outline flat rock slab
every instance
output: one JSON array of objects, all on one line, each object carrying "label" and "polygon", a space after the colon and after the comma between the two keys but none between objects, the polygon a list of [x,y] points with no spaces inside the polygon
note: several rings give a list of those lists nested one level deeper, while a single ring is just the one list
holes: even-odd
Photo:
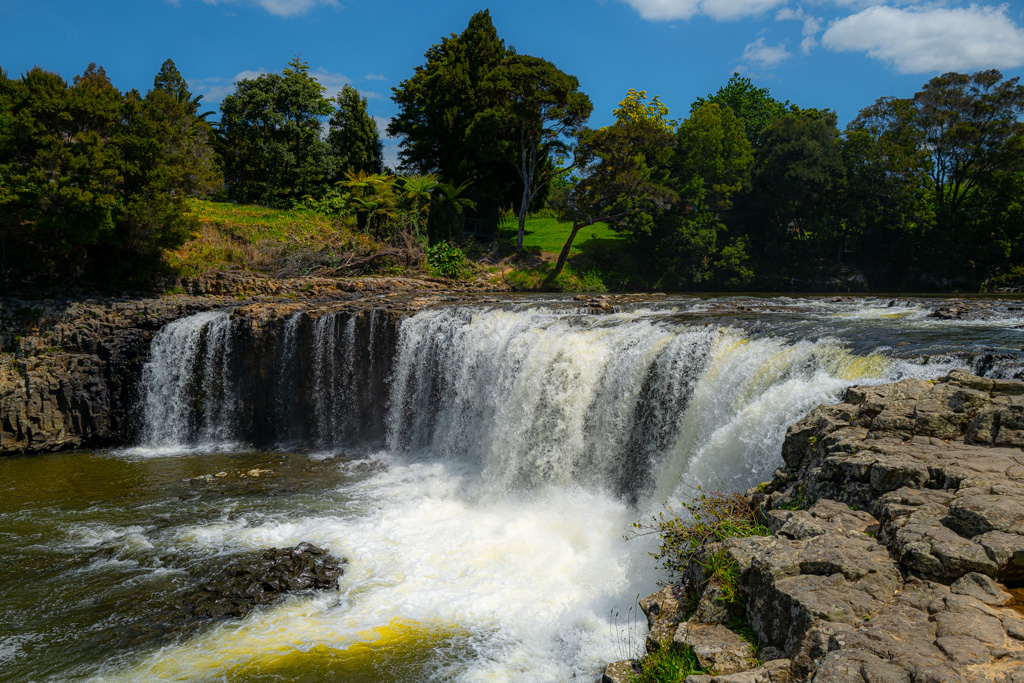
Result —
[{"label": "flat rock slab", "polygon": [[839,405],[821,406],[790,428],[782,451],[786,465],[764,491],[752,492],[756,502],[766,509],[778,534],[795,538],[854,525],[852,520],[816,521],[779,508],[828,500],[871,513],[881,523],[876,533],[906,570],[949,582],[974,571],[1005,582],[1024,581],[1024,382],[983,379],[962,371],[952,371],[946,378],[933,382],[906,380],[890,385],[850,388]]},{"label": "flat rock slab", "polygon": [[720,624],[686,622],[679,625],[672,640],[675,645],[691,648],[701,667],[710,669],[719,675],[732,674],[750,669],[755,658],[752,646],[736,633]]}]

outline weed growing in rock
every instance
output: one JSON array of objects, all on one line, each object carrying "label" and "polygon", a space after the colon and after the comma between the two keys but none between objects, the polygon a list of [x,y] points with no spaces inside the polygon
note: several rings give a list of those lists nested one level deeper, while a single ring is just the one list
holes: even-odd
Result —
[{"label": "weed growing in rock", "polygon": [[615,610],[610,611],[609,626],[612,637],[616,642],[618,660],[628,660],[640,658],[644,652],[644,641],[639,623],[639,595],[637,595],[634,605],[630,607],[625,616],[625,624],[619,625],[619,612]]},{"label": "weed growing in rock", "polygon": [[[739,582],[741,574],[741,568],[735,559],[723,548],[709,555],[706,562],[699,562],[707,570],[709,577],[717,583],[721,592],[721,601],[728,605],[735,605],[738,611],[742,611],[745,601],[745,597],[740,589]],[[750,535],[763,535],[761,534],[746,534]]]},{"label": "weed growing in rock", "polygon": [[637,521],[629,537],[657,534],[661,536],[659,550],[651,555],[661,562],[664,569],[674,576],[681,575],[693,555],[706,544],[734,537],[767,536],[771,532],[765,525],[760,513],[742,493],[715,491],[708,492],[698,485],[690,502],[681,502],[678,514],[666,503],[666,510],[652,517],[650,521]]},{"label": "weed growing in rock", "polygon": [[684,681],[688,676],[705,673],[707,669],[701,667],[692,648],[685,646],[669,645],[649,654],[641,662],[642,671],[632,678],[633,683],[673,683]]}]

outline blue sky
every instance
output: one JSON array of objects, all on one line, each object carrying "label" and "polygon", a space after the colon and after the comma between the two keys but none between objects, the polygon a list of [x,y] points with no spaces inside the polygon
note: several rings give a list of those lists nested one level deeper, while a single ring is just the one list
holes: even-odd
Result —
[{"label": "blue sky", "polygon": [[[592,125],[609,124],[612,110],[630,87],[660,96],[675,117],[685,117],[694,98],[716,91],[736,70],[799,106],[834,109],[842,126],[881,95],[910,96],[934,74],[999,67],[1007,77],[1024,75],[1024,0],[997,4],[951,0],[918,3],[913,0],[529,0],[417,2],[403,0],[0,0],[0,65],[15,77],[36,64],[70,79],[93,61],[103,66],[117,88],[147,90],[163,59],[173,58],[195,93],[204,93],[206,103],[214,108],[238,79],[280,69],[298,53],[332,94],[349,82],[368,98],[370,111],[383,125],[396,111],[390,99],[391,88],[412,74],[428,47],[444,35],[461,32],[473,12],[488,6],[499,34],[520,52],[545,58],[578,77],[595,104]],[[394,141],[388,141],[388,157],[394,158]]]}]

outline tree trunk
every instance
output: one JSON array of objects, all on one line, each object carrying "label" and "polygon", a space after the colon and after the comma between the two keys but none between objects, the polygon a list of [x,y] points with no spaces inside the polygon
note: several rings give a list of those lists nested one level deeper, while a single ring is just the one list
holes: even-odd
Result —
[{"label": "tree trunk", "polygon": [[525,223],[530,203],[532,198],[529,184],[525,184],[521,205],[518,218],[518,225],[517,252],[521,252],[523,248],[525,229]]},{"label": "tree trunk", "polygon": [[563,269],[571,250],[573,241],[577,234],[585,225],[578,224],[574,221],[573,227],[559,255],[555,268],[549,278],[552,282],[560,274]]}]

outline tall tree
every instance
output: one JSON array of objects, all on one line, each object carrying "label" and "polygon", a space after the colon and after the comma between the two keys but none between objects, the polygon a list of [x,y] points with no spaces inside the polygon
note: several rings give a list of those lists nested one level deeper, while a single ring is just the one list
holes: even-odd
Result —
[{"label": "tall tree", "polygon": [[488,139],[498,142],[493,146],[497,154],[513,162],[522,184],[518,221],[517,252],[522,250],[527,212],[533,200],[556,174],[566,173],[566,169],[557,169],[550,161],[552,155],[566,155],[570,150],[569,141],[582,130],[593,108],[588,96],[580,91],[578,79],[563,72],[546,60],[526,55],[512,55],[491,71],[486,87],[497,104],[477,115],[469,133],[470,137],[481,142]]},{"label": "tall tree", "polygon": [[328,142],[336,158],[336,174],[341,178],[347,172],[383,173],[384,169],[383,156],[383,146],[375,120],[368,114],[366,98],[360,96],[356,89],[346,84],[336,98],[337,108],[329,122]]},{"label": "tall tree", "polygon": [[835,219],[835,211],[845,180],[836,115],[832,112],[807,109],[777,119],[762,132],[761,145],[757,152],[753,180],[756,212],[761,215],[761,229],[756,230],[756,244],[783,246],[790,238],[803,239],[827,227],[825,222]]},{"label": "tall tree", "polygon": [[726,227],[722,217],[732,207],[732,198],[748,181],[753,158],[751,145],[745,136],[742,121],[729,109],[712,102],[701,105],[678,128],[671,166],[671,185],[681,199],[672,210],[659,213],[652,227],[652,248],[666,274],[676,286],[699,286],[714,281],[731,287],[750,281],[752,273],[746,262],[746,241],[742,238],[725,239]]},{"label": "tall tree", "polygon": [[912,100],[884,96],[862,111],[846,128],[842,146],[847,178],[847,188],[844,212],[846,222],[859,249],[859,260],[871,283],[890,287],[903,285],[920,264],[920,240],[932,226],[934,213],[928,201],[930,159],[924,145],[923,133],[915,124],[916,113]]},{"label": "tall tree", "polygon": [[334,107],[324,96],[324,87],[310,75],[307,63],[296,56],[280,74],[263,74],[254,79],[243,79],[236,84],[236,90],[223,99],[220,131],[223,141],[225,174],[232,196],[240,200],[279,204],[305,195],[320,193],[334,177],[333,155],[322,135],[322,119],[332,113]]},{"label": "tall tree", "polygon": [[[550,276],[552,280],[560,274],[567,260],[576,236],[584,228],[599,222],[609,222],[614,228],[636,231],[649,226],[656,211],[667,209],[678,197],[667,185],[665,168],[675,140],[667,121],[667,109],[644,110],[644,115],[632,116],[618,111],[617,121],[610,126],[594,130],[585,130],[580,133],[575,153],[578,177],[561,218],[572,223],[572,228]],[[624,103],[641,95],[631,90]]]},{"label": "tall tree", "polygon": [[27,268],[48,273],[52,282],[72,282],[82,278],[107,284],[141,283],[161,267],[163,250],[180,245],[187,237],[193,221],[184,213],[184,196],[197,187],[197,180],[182,168],[200,169],[200,175],[211,167],[210,153],[197,161],[189,155],[206,140],[207,130],[199,130],[192,147],[183,143],[183,132],[195,121],[182,104],[160,89],[151,100],[134,91],[123,96],[110,82],[102,68],[91,65],[68,86],[60,77],[37,68],[23,75],[17,83],[7,80],[0,83],[0,100],[10,99],[14,106],[0,108],[14,113],[0,129],[0,221],[5,222],[5,267]]},{"label": "tall tree", "polygon": [[399,155],[403,171],[420,174],[435,173],[446,182],[459,186],[469,181],[468,198],[474,202],[481,230],[485,234],[493,232],[497,226],[499,210],[513,195],[517,177],[513,167],[495,167],[493,149],[481,147],[480,141],[471,139],[467,132],[478,113],[500,104],[485,86],[489,75],[509,54],[493,25],[489,12],[485,10],[474,15],[461,35],[452,34],[427,50],[424,64],[415,68],[414,74],[394,88],[392,98],[399,110],[388,126],[387,134],[400,138]]},{"label": "tall tree", "polygon": [[742,120],[746,136],[756,147],[760,142],[761,134],[769,124],[786,114],[791,108],[788,101],[782,102],[773,97],[768,88],[757,88],[749,78],[734,73],[728,82],[715,93],[709,95],[705,98],[698,98],[691,106],[691,113],[706,103],[716,103],[723,107],[727,107]]},{"label": "tall tree", "polygon": [[993,69],[972,74],[947,73],[932,79],[914,97],[917,124],[924,136],[924,143],[932,158],[930,171],[937,210],[941,212],[956,213],[970,194],[993,173],[1024,169],[1024,162],[1011,140],[1024,134],[1024,88],[1016,77],[1005,81],[998,70]]},{"label": "tall tree", "polygon": [[224,180],[211,143],[212,127],[205,118],[213,112],[198,112],[202,96],[190,93],[187,81],[181,76],[172,60],[167,59],[154,79],[154,86],[145,96],[142,118],[149,121],[151,136],[160,139],[163,171],[167,175],[166,184],[190,196],[202,197],[219,188]]}]

